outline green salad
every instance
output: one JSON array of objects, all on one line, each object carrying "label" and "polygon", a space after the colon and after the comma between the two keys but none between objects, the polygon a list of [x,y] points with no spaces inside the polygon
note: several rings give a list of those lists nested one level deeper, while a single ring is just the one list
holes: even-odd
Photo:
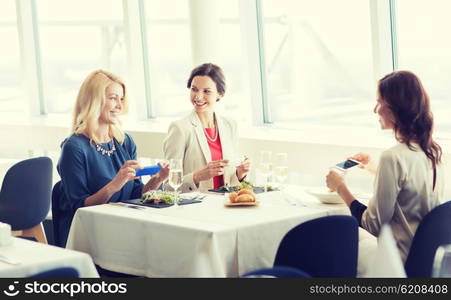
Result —
[{"label": "green salad", "polygon": [[178,193],[170,191],[165,191],[158,190],[154,191],[149,191],[143,194],[141,198],[141,203],[157,203],[174,204],[175,201],[178,201]]},{"label": "green salad", "polygon": [[226,185],[219,188],[220,191],[227,192],[237,192],[241,190],[242,189],[249,189],[253,190],[255,187],[253,184],[247,181],[244,181],[239,184],[240,185],[234,186],[230,186]]},{"label": "green salad", "polygon": [[[255,192],[263,191],[264,187],[262,187],[254,186],[251,182],[245,181],[244,181],[239,184],[240,185],[235,186],[231,186],[225,185],[219,188],[218,191],[221,192],[238,192],[243,189],[249,189],[254,191]],[[271,186],[267,186],[267,191],[273,191],[278,190],[278,189]]]}]

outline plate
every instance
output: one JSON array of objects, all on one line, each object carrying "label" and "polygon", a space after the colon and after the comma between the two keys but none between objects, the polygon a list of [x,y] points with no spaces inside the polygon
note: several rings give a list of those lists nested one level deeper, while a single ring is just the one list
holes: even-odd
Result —
[{"label": "plate", "polygon": [[164,208],[168,207],[173,206],[173,204],[161,203],[163,202],[157,203],[149,202],[143,203],[142,204],[141,199],[132,199],[130,200],[123,200],[120,202],[137,205],[149,207],[158,208]]},{"label": "plate", "polygon": [[[210,192],[223,194],[228,193],[230,192],[226,190],[225,190],[222,186],[221,188],[215,189],[211,189],[207,190]],[[253,192],[256,194],[264,193],[264,187],[262,186],[256,186],[255,188],[254,186]],[[279,189],[275,187],[270,187],[267,192],[275,191],[279,191]]]},{"label": "plate", "polygon": [[310,189],[306,189],[306,192],[314,196],[321,202],[327,204],[344,204],[344,200],[342,200],[340,196],[335,192],[330,192],[328,188],[312,188]]},{"label": "plate", "polygon": [[224,202],[224,205],[229,207],[236,206],[255,206],[259,204],[259,202],[258,200],[254,202],[243,202],[233,203],[228,201]]},{"label": "plate", "polygon": [[224,196],[224,205],[228,207],[243,206],[254,206],[258,205],[260,201],[259,200],[257,196],[255,202],[235,202],[237,203],[230,202],[229,197],[229,193],[225,193]]}]

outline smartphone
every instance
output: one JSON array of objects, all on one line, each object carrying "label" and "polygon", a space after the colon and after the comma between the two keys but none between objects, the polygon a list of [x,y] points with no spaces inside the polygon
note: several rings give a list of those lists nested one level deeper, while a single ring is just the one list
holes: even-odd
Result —
[{"label": "smartphone", "polygon": [[335,167],[341,170],[346,170],[353,167],[360,165],[360,162],[351,159],[347,159],[347,160],[336,164]]},{"label": "smartphone", "polygon": [[143,168],[136,171],[136,176],[153,175],[157,173],[158,173],[161,168],[161,166],[159,165],[154,165],[152,166],[148,166]]}]

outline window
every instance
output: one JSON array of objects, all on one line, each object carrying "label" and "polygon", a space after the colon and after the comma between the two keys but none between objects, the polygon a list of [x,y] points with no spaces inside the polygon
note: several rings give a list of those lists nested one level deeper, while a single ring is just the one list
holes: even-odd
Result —
[{"label": "window", "polygon": [[28,112],[28,107],[22,84],[20,53],[16,17],[16,12],[15,1],[0,1],[0,34],[1,38],[0,73],[0,112]]},{"label": "window", "polygon": [[264,50],[266,69],[266,83],[271,121],[280,127],[291,128],[303,128],[307,125],[358,126],[374,126],[375,122],[372,111],[375,97],[375,83],[373,76],[369,1],[356,0],[340,1],[326,0],[316,1],[262,0],[262,12],[264,39]]},{"label": "window", "polygon": [[243,55],[246,52],[242,43],[242,34],[240,23],[239,4],[239,0],[219,1],[221,14],[220,25],[220,31],[218,38],[215,42],[219,44],[220,54],[218,64],[223,70],[225,74],[227,87],[226,93],[219,106],[222,112],[235,120],[250,124],[252,115],[251,110],[251,100],[249,92],[248,79],[248,75],[245,67],[247,64]]},{"label": "window", "polygon": [[192,60],[188,0],[155,0],[145,2],[145,9],[147,36],[147,48],[150,64],[150,80],[151,98],[155,111],[155,115],[159,117],[177,117],[182,116],[188,112],[191,108],[189,101],[189,94],[186,87],[186,83],[192,68]]},{"label": "window", "polygon": [[[189,6],[190,2],[186,0],[161,0],[145,2],[146,8],[147,42],[150,65],[151,94],[157,117],[180,117],[188,113],[192,108],[189,99],[189,92],[186,86],[188,78],[193,67],[192,46]],[[231,1],[215,1],[220,6],[214,8],[219,10],[219,32],[216,40],[208,42],[218,44],[219,53],[213,53],[213,57],[218,57],[217,61],[208,61],[219,65],[223,70],[226,77],[227,91],[217,108],[238,120],[244,116],[250,116],[242,111],[245,109],[250,110],[250,99],[247,93],[245,82],[248,82],[243,70],[241,34],[240,28],[238,0]]]},{"label": "window", "polygon": [[398,69],[410,70],[420,77],[425,88],[429,95],[434,116],[436,128],[441,137],[451,130],[451,107],[449,104],[451,100],[451,86],[450,82],[451,64],[451,40],[448,29],[451,25],[451,21],[448,16],[451,8],[451,2],[444,0],[437,0],[433,2],[414,0],[397,0],[397,22],[398,28],[397,32],[398,40]]},{"label": "window", "polygon": [[82,82],[90,72],[99,69],[105,69],[114,73],[125,79],[126,75],[126,54],[124,39],[122,0],[98,0],[94,1],[86,0],[71,1],[67,0],[41,0],[36,2],[39,23],[40,45],[42,57],[42,65],[44,92],[44,97],[50,113],[71,113],[79,88]]}]

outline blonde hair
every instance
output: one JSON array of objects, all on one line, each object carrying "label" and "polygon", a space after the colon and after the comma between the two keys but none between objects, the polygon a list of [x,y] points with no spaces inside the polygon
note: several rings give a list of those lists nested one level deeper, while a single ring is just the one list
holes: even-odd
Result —
[{"label": "blonde hair", "polygon": [[[102,70],[98,70],[89,74],[82,84],[78,93],[73,114],[72,133],[79,135],[80,134],[84,134],[89,137],[91,142],[100,143],[99,137],[95,134],[99,126],[99,119],[105,100],[105,92],[108,86],[113,83],[117,83],[121,85],[123,89],[123,98],[121,101],[122,107],[121,114],[126,114],[128,111],[128,103],[126,95],[126,90],[125,83],[119,77],[112,73]],[[110,125],[109,132],[110,136],[114,137],[121,144],[125,138],[125,134],[121,127],[120,120],[118,125],[114,124]]]}]

